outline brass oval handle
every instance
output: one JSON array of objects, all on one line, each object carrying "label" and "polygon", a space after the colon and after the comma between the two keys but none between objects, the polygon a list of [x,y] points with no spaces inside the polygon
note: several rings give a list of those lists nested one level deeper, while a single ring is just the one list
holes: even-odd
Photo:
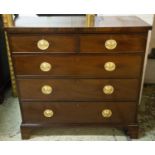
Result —
[{"label": "brass oval handle", "polygon": [[104,66],[105,70],[108,71],[114,71],[116,68],[116,64],[113,62],[106,62]]},{"label": "brass oval handle", "polygon": [[51,70],[52,69],[52,65],[50,63],[46,62],[42,62],[40,65],[40,70],[44,72],[47,72]]},{"label": "brass oval handle", "polygon": [[116,48],[117,47],[117,43],[116,40],[112,39],[110,39],[105,42],[105,46],[108,50],[112,50]]},{"label": "brass oval handle", "polygon": [[45,86],[42,86],[41,90],[43,94],[48,95],[52,93],[53,89],[52,87],[48,85],[43,85]]},{"label": "brass oval handle", "polygon": [[107,85],[103,87],[103,93],[107,95],[109,95],[113,93],[114,91],[114,87],[111,85]]},{"label": "brass oval handle", "polygon": [[48,118],[55,116],[54,115],[54,114],[53,110],[49,109],[45,109],[47,110],[44,110],[43,115]]},{"label": "brass oval handle", "polygon": [[109,109],[106,109],[102,110],[102,116],[105,118],[110,118],[112,115],[112,111]]},{"label": "brass oval handle", "polygon": [[43,39],[39,40],[37,43],[37,47],[41,50],[45,50],[49,48],[49,42],[47,40]]}]

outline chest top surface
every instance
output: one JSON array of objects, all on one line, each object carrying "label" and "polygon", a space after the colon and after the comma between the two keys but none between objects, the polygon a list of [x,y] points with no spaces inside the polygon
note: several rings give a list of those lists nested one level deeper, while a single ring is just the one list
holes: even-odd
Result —
[{"label": "chest top surface", "polygon": [[13,33],[23,33],[34,32],[32,33],[39,32],[57,32],[55,33],[63,32],[67,32],[80,33],[78,32],[85,33],[89,32],[100,33],[119,32],[145,32],[152,28],[151,27],[151,26],[139,18],[135,16],[95,16],[93,23],[91,26],[87,26],[86,21],[86,17],[84,16],[55,16],[47,17],[45,16],[28,17],[18,16],[20,17],[16,18],[14,26],[6,28],[8,32]]}]

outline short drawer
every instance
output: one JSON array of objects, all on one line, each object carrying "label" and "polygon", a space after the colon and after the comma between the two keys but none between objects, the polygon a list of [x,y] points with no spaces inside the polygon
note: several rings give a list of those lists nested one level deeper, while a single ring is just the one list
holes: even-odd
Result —
[{"label": "short drawer", "polygon": [[103,54],[80,54],[66,54],[56,54],[52,55],[13,55],[13,59],[15,70],[17,76],[20,75],[32,76],[39,75],[45,75],[59,77],[80,77],[111,78],[136,78],[140,77],[142,63],[143,57],[141,54],[114,54],[116,55],[107,54],[101,55]]},{"label": "short drawer", "polygon": [[139,88],[139,83],[137,79],[105,79],[21,79],[17,80],[19,88],[19,92],[21,99],[26,101],[33,100],[37,101],[41,100],[52,101],[130,101],[137,100],[139,91],[138,86]]},{"label": "short drawer", "polygon": [[70,53],[77,51],[77,38],[73,35],[34,35],[28,34],[30,35],[13,35],[9,36],[9,39],[12,53],[13,52],[24,52],[28,53],[32,52],[36,53],[37,52],[72,52]]},{"label": "short drawer", "polygon": [[134,102],[35,102],[37,103],[29,102],[25,102],[21,104],[22,110],[23,122],[26,123],[56,123],[119,123],[123,124],[134,123],[136,120],[136,103]]},{"label": "short drawer", "polygon": [[91,52],[89,53],[96,52],[144,52],[146,48],[146,38],[147,38],[146,34],[110,34],[112,35],[106,34],[102,34],[98,35],[81,35],[80,38],[80,51],[83,52]]}]

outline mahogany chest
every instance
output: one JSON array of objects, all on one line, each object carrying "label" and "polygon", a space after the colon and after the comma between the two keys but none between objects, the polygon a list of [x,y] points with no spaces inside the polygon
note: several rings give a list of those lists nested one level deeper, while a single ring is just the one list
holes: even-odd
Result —
[{"label": "mahogany chest", "polygon": [[138,138],[138,129],[137,112],[140,94],[143,70],[143,66],[147,40],[148,30],[152,28],[147,23],[136,17],[108,17],[96,16],[94,23],[91,27],[87,27],[85,23],[85,17],[72,16],[68,17],[40,17],[28,18],[20,17],[15,21],[15,26],[6,28],[7,31],[13,64],[15,73],[22,116],[21,132],[23,140],[30,137],[31,131],[38,128],[49,127],[59,125],[72,126],[70,125],[93,126],[95,125],[103,127],[105,126],[120,127],[128,132],[126,133],[132,138]]}]

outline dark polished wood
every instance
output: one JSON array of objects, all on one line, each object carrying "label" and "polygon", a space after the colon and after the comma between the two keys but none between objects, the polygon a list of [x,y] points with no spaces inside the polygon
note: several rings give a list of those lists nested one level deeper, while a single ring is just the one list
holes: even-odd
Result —
[{"label": "dark polished wood", "polygon": [[[148,31],[152,27],[137,17],[109,17],[95,16],[94,25],[87,27],[85,17],[71,16],[55,17],[51,17],[20,17],[16,19],[15,26],[6,28],[8,35],[17,83],[22,117],[21,132],[23,140],[29,138],[35,129],[45,128],[60,126],[101,126],[122,127],[131,138],[138,138],[138,126],[137,115],[144,60]],[[46,39],[49,43],[48,49],[44,50],[40,50],[37,46],[37,42],[42,39]],[[105,46],[105,42],[110,39],[114,39],[117,43],[116,49],[108,50]],[[45,72],[40,69],[41,62],[46,62],[51,64],[51,70]],[[48,95],[42,93],[41,89],[43,85],[48,85],[52,87],[52,93]],[[115,70],[111,71],[105,70],[104,66],[106,62],[113,62],[116,66]],[[114,87],[114,92],[108,95],[103,92],[103,88],[106,84]],[[102,110],[109,109],[113,114],[107,118],[102,116]],[[52,110],[54,115],[49,118],[45,117],[43,113],[47,109]]]},{"label": "dark polished wood", "polygon": [[[42,123],[114,123],[129,124],[135,121],[136,119],[135,115],[136,105],[134,102],[83,102],[39,102],[35,103],[31,102],[24,102],[24,104],[22,104],[23,114],[23,122],[30,123],[37,123],[35,124]],[[102,110],[106,110],[104,109],[111,109],[112,111],[112,115],[110,118],[106,118],[102,116]],[[45,117],[43,113],[47,109],[52,109],[54,113],[53,117],[49,118]],[[125,114],[130,112],[130,115]],[[30,113],[29,114],[29,115],[26,114]]]},{"label": "dark polished wood", "polygon": [[[14,35],[10,36],[10,40],[11,44],[10,45],[12,49],[12,52],[25,52],[29,53],[30,52],[63,52],[76,52],[78,47],[78,38],[73,35],[46,35],[42,34],[40,35]],[[43,51],[38,48],[37,45],[38,41],[42,39],[44,39],[48,41],[49,43],[49,47],[48,49]],[[17,43],[18,41],[18,45]]]},{"label": "dark polished wood", "polygon": [[[100,34],[96,35],[81,35],[80,38],[80,51],[83,52],[110,52],[108,53],[119,52],[117,51],[122,52],[140,52],[145,51],[146,47],[146,43],[147,35],[146,33],[142,34],[144,33],[140,34],[110,34],[104,35]],[[116,40],[117,44],[117,46],[115,49],[111,50],[106,49],[105,44],[106,40],[110,40],[108,39],[112,39]]]},{"label": "dark polished wood", "polygon": [[24,139],[29,139],[31,134],[32,134],[32,128],[34,127],[27,126],[23,124],[21,124],[20,129],[21,133],[21,137],[24,141]]},{"label": "dark polished wood", "polygon": [[[27,55],[29,54],[21,55],[12,55],[13,59],[15,68],[16,75],[19,77],[24,76],[34,76],[32,75],[41,76],[45,76],[45,75],[53,77],[73,77],[75,76],[81,78],[83,77],[88,78],[92,77],[93,78],[139,78],[141,74],[141,67],[143,59],[143,54],[118,54],[112,55],[107,53],[107,54],[102,55],[102,54],[58,54],[51,55],[53,56],[47,54],[33,55]],[[52,66],[51,70],[47,72],[43,72],[40,68],[40,64],[44,62],[49,62]],[[117,68],[113,71],[109,71],[105,70],[104,66],[106,62],[111,62],[115,63],[116,67]],[[33,62],[34,63],[29,63],[29,62]]]},{"label": "dark polished wood", "polygon": [[[139,87],[139,83],[137,79],[104,79],[53,79],[20,79],[18,80],[17,81],[19,86],[20,96],[21,100],[38,101],[38,100],[51,101],[134,101],[138,99]],[[103,87],[107,85],[111,85],[115,88],[113,94],[108,95],[103,93]],[[52,87],[53,90],[51,94],[47,95],[43,94],[41,90],[44,85],[48,85]],[[70,95],[65,95],[68,94]]]},{"label": "dark polished wood", "polygon": [[128,126],[125,130],[126,133],[130,138],[135,139],[139,138],[139,126],[136,124],[131,124],[133,125],[128,125]]},{"label": "dark polished wood", "polygon": [[86,23],[86,17],[77,16],[57,17],[53,17],[55,16],[51,17],[21,17],[17,18],[15,22],[15,26],[5,29],[10,33],[8,34],[28,33],[32,33],[30,34],[37,33],[42,33],[46,34],[53,33],[72,33],[76,34],[83,33],[126,33],[137,33],[148,32],[148,29],[151,29],[151,26],[137,17],[129,16],[96,16],[95,18],[94,25],[91,25],[91,27],[88,27]]},{"label": "dark polished wood", "polygon": [[[17,52],[22,52],[26,53],[33,52],[31,53],[42,52],[63,53],[67,53],[78,52],[78,46],[80,43],[79,51],[83,53],[87,52],[88,53],[97,52],[95,53],[106,52],[136,52],[141,52],[145,51],[146,45],[147,34],[146,33],[142,34],[121,34],[101,35],[103,34],[97,35],[59,35],[61,34],[53,35],[42,35],[44,34],[36,35],[12,35],[10,36],[10,40],[11,44],[10,45],[12,49],[12,52],[16,53]],[[109,39],[113,39],[117,41],[117,47],[113,50],[109,51],[105,46],[105,42]],[[37,42],[42,39],[46,39],[49,43],[49,47],[48,49],[43,51],[38,48],[37,46]],[[15,43],[18,41],[18,44]]]}]

